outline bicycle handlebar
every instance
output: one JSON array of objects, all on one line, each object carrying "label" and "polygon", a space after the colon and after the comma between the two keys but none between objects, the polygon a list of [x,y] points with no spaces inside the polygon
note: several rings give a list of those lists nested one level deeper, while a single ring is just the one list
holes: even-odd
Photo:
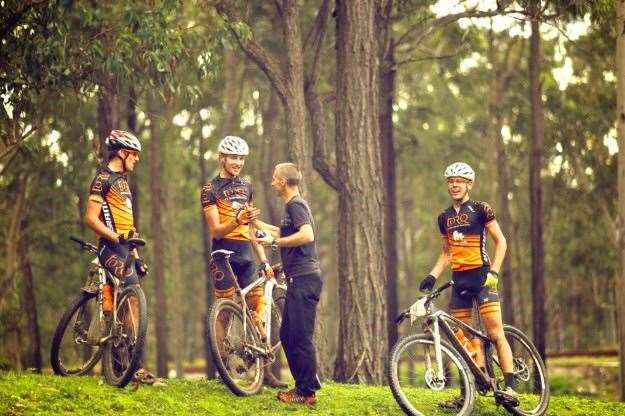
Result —
[{"label": "bicycle handlebar", "polygon": [[[431,302],[436,298],[444,291],[455,284],[452,279],[441,286],[427,294],[426,298],[425,306],[428,307]],[[395,322],[397,324],[399,324],[410,315],[409,309],[403,311],[400,315],[396,317]]]},{"label": "bicycle handlebar", "polygon": [[94,245],[79,238],[74,236],[70,236],[69,239],[79,244],[81,250],[89,251],[93,253],[97,253],[97,247]]}]

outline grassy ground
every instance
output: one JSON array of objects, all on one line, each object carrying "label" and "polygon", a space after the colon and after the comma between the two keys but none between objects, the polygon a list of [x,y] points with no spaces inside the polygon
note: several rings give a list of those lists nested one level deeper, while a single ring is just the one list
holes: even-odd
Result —
[{"label": "grassy ground", "polygon": [[[276,390],[266,390],[257,396],[246,398],[236,397],[217,381],[197,380],[170,380],[166,387],[141,386],[136,391],[132,385],[122,390],[105,385],[99,377],[65,378],[47,375],[0,373],[0,415],[48,415],[67,414],[118,415],[122,414],[141,415],[185,415],[189,414],[226,415],[302,415],[306,414],[325,415],[402,415],[387,386],[367,386],[326,383],[318,395],[318,404],[313,410],[296,405],[285,405],[274,399]],[[552,397],[548,416],[585,415],[617,416],[625,414],[625,404],[590,400],[574,396],[563,395]],[[480,416],[506,415],[505,410],[496,408],[488,398],[481,398],[474,414]]]}]

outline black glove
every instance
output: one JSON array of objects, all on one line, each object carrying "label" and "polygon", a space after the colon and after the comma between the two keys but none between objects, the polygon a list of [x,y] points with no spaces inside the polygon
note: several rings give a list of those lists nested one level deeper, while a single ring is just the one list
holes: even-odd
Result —
[{"label": "black glove", "polygon": [[148,268],[147,264],[141,259],[139,258],[135,260],[135,269],[138,275],[143,277],[144,276],[148,273]]},{"label": "black glove", "polygon": [[124,234],[118,234],[118,242],[123,245],[127,243],[128,240],[132,238],[137,236],[138,234],[136,235],[134,230],[130,229],[125,237]]},{"label": "black glove", "polygon": [[435,284],[436,280],[436,279],[433,275],[429,274],[422,280],[420,284],[419,289],[421,292],[427,292],[431,291]]}]

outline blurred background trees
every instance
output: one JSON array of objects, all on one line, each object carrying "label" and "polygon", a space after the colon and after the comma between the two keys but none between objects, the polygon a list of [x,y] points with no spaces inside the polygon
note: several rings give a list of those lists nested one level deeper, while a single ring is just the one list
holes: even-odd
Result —
[{"label": "blurred background trees", "polygon": [[[252,151],[243,172],[256,186],[256,201],[268,221],[278,223],[282,207],[268,186],[274,163],[292,159],[305,168],[306,192],[319,226],[318,244],[325,280],[317,331],[321,376],[344,381],[381,383],[387,347],[398,335],[391,321],[399,310],[415,301],[419,279],[427,273],[441,246],[434,219],[449,203],[442,172],[449,163],[461,160],[473,165],[478,176],[472,197],[492,203],[509,243],[501,290],[506,321],[533,335],[547,355],[617,349],[625,336],[619,306],[625,303],[620,276],[622,207],[617,198],[625,193],[617,179],[619,137],[614,109],[617,105],[617,8],[618,2],[363,0],[358,14],[347,9],[351,2],[157,1],[153,2],[7,1],[1,7],[0,58],[0,230],[0,367],[22,370],[46,368],[50,336],[65,305],[82,284],[88,260],[67,241],[70,233],[95,239],[82,223],[88,187],[98,162],[101,141],[111,128],[131,129],[145,145],[132,179],[138,228],[149,243],[143,254],[152,268],[144,284],[150,307],[148,365],[161,375],[182,376],[185,370],[212,373],[206,359],[203,321],[212,293],[206,260],[211,245],[199,206],[199,187],[217,173],[215,145],[225,134],[237,134],[249,141]],[[542,138],[534,140],[537,120],[542,119]]]}]

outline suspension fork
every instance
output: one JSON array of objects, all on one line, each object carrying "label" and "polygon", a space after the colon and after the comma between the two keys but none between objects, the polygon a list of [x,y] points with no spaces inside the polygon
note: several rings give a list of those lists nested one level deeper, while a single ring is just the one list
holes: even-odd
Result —
[{"label": "suspension fork", "polygon": [[433,323],[433,329],[432,333],[434,342],[435,357],[437,366],[437,373],[436,375],[437,379],[442,380],[444,377],[444,372],[442,354],[441,341],[439,324],[439,320],[435,319]]},{"label": "suspension fork", "polygon": [[265,305],[266,305],[265,312],[265,333],[267,345],[271,345],[271,318],[273,295],[273,291],[277,283],[274,277],[265,283],[264,289]]}]

